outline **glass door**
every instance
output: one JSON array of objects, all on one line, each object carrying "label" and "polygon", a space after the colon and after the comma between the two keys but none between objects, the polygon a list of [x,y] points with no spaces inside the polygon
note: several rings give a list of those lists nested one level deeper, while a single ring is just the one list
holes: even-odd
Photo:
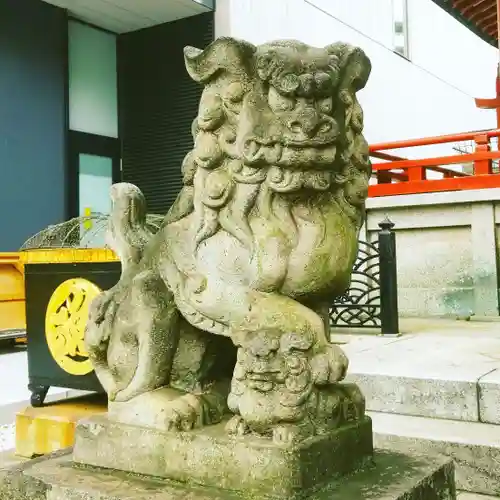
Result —
[{"label": "glass door", "polygon": [[89,217],[84,222],[80,232],[81,238],[91,238],[93,241],[80,241],[81,245],[85,246],[89,245],[95,247],[104,245],[104,226],[98,222],[101,215],[105,216],[109,214],[111,207],[109,192],[111,185],[121,180],[120,163],[120,151],[118,139],[71,131],[70,136],[70,157],[71,187],[69,195],[69,207],[71,217]]}]

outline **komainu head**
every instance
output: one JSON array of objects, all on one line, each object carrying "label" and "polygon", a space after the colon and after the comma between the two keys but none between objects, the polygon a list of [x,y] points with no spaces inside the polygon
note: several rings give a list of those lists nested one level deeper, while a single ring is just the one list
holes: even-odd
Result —
[{"label": "komainu head", "polygon": [[[198,191],[202,188],[203,196],[196,196],[205,207],[215,213],[209,218],[216,220],[222,207],[235,200],[239,210],[250,210],[263,184],[269,192],[285,194],[303,191],[337,191],[343,200],[355,210],[363,211],[371,169],[367,144],[362,135],[363,113],[355,94],[365,86],[371,70],[370,61],[361,49],[341,43],[315,48],[295,40],[280,40],[257,46],[231,38],[219,38],[204,50],[189,47],[185,48],[185,63],[190,76],[204,86],[198,115],[193,124],[194,148],[187,156],[183,165],[184,183]],[[245,185],[244,195],[235,192],[238,185]],[[201,239],[206,238],[215,228],[202,231]],[[245,239],[245,234],[239,234],[238,239]]]}]

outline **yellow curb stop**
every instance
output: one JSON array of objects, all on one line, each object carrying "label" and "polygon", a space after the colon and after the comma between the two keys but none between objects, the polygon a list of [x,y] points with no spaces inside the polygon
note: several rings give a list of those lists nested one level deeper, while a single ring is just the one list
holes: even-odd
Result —
[{"label": "yellow curb stop", "polygon": [[107,401],[102,395],[90,395],[54,403],[38,408],[29,406],[16,415],[16,425],[15,454],[20,457],[31,458],[53,452],[73,446],[74,440],[76,423],[81,419],[107,411]]}]

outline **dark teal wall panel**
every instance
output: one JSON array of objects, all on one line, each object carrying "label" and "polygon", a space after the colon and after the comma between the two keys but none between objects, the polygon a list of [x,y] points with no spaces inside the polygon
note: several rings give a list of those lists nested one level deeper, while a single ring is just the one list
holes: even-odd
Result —
[{"label": "dark teal wall panel", "polygon": [[15,251],[30,236],[50,224],[60,222],[66,218],[66,140],[67,118],[66,93],[67,69],[67,20],[65,11],[38,0],[0,0],[0,251]]}]

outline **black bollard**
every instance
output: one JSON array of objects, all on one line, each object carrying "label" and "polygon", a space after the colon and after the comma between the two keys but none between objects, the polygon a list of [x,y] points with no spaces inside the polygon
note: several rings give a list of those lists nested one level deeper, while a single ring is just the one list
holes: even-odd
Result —
[{"label": "black bollard", "polygon": [[397,280],[396,242],[393,228],[395,224],[386,217],[383,221],[379,223],[380,230],[378,236],[379,247],[380,283],[380,292],[381,310],[380,314],[381,322],[381,335],[400,335],[399,328]]}]

